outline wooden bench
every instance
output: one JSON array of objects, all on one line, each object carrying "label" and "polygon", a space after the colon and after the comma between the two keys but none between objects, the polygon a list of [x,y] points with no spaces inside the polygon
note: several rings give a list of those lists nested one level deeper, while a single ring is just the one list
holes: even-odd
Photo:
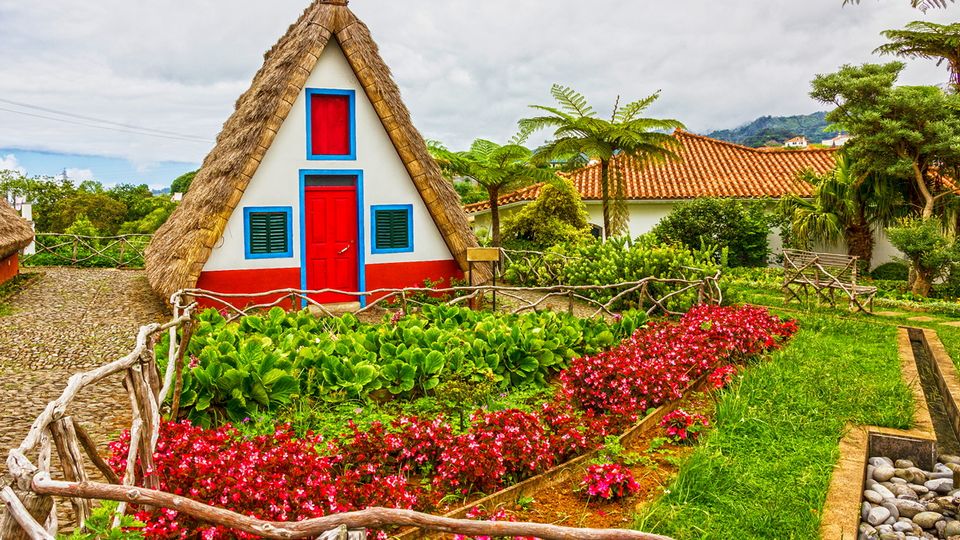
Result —
[{"label": "wooden bench", "polygon": [[783,257],[784,281],[782,287],[787,302],[793,299],[803,302],[804,298],[808,299],[811,293],[816,294],[818,301],[825,301],[835,308],[838,291],[849,303],[850,309],[866,311],[865,304],[869,306],[869,311],[873,312],[873,300],[877,292],[877,287],[857,285],[858,269],[858,257],[846,255],[821,253],[789,249],[784,249]]}]

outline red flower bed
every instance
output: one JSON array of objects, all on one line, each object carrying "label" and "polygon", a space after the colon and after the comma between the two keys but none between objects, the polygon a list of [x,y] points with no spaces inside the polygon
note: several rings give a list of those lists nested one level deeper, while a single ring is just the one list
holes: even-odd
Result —
[{"label": "red flower bed", "polygon": [[[163,423],[155,459],[163,490],[267,520],[291,521],[373,506],[385,506],[431,510],[447,495],[465,496],[478,491],[489,493],[538,473],[598,445],[605,435],[614,433],[650,408],[681,396],[690,383],[713,369],[775,348],[798,329],[759,308],[697,306],[676,322],[655,323],[641,329],[611,351],[574,360],[560,378],[560,392],[536,414],[513,410],[475,413],[468,431],[458,435],[445,418],[399,418],[389,425],[375,424],[363,432],[354,425],[349,435],[328,443],[317,437],[296,438],[288,426],[280,426],[272,436],[245,438],[230,426],[208,431],[185,423]],[[137,515],[148,524],[144,533],[150,538],[252,538],[244,533],[204,525],[169,509]],[[129,438],[126,433],[112,447],[111,465],[119,472],[124,468]]]},{"label": "red flower bed", "polygon": [[722,364],[749,357],[778,346],[779,342],[796,332],[796,322],[783,321],[761,308],[743,307],[735,308],[701,305],[693,308],[676,323],[669,322],[655,323],[641,329],[618,346],[602,353],[573,360],[569,368],[560,374],[563,394],[571,401],[587,411],[616,416],[621,424],[632,422],[648,409],[679,398],[690,383]]}]

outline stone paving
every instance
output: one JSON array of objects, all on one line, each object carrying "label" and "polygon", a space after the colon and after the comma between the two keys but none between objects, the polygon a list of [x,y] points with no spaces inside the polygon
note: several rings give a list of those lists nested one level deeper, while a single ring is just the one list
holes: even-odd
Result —
[{"label": "stone paving", "polygon": [[[50,267],[25,270],[39,274],[11,297],[4,300],[13,310],[0,318],[0,455],[4,462],[9,448],[19,445],[30,425],[46,404],[61,394],[70,375],[96,367],[125,355],[133,348],[137,331],[141,325],[167,319],[170,315],[152,292],[142,271],[107,269],[81,269]],[[106,443],[129,424],[129,404],[118,375],[80,393],[68,411],[100,445],[102,455],[106,455]],[[88,466],[90,477],[101,479],[100,475]],[[68,521],[61,504],[61,524]],[[53,468],[59,468],[54,458]]]}]

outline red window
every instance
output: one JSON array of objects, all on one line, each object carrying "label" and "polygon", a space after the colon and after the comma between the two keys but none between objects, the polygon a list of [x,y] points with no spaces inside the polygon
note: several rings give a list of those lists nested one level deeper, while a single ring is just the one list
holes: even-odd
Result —
[{"label": "red window", "polygon": [[343,91],[308,90],[308,130],[309,136],[308,147],[309,157],[322,159],[328,157],[351,158],[355,157],[354,148],[353,117],[354,112],[353,99],[353,92]]}]

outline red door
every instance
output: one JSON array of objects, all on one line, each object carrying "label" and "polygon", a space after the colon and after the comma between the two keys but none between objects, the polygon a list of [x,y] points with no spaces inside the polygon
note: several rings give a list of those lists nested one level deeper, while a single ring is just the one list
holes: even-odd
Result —
[{"label": "red door", "polygon": [[[357,194],[355,186],[305,187],[305,231],[306,285],[308,290],[332,289],[351,292],[358,291],[358,256],[357,245],[358,233]],[[359,301],[359,297],[333,293],[326,293],[311,298],[324,303],[351,302]]]}]

